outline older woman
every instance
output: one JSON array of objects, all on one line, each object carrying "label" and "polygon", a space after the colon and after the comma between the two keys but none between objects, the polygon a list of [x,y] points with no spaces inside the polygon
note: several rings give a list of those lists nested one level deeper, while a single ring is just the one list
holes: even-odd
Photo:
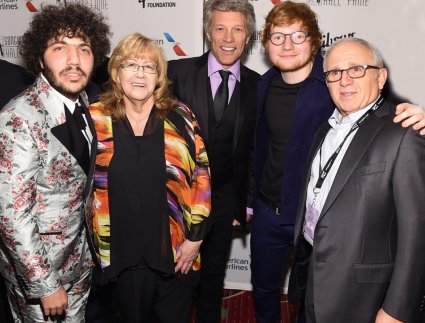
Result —
[{"label": "older woman", "polygon": [[94,121],[98,143],[95,173],[93,220],[93,232],[101,270],[97,281],[106,284],[112,281],[120,315],[124,322],[150,322],[158,319],[162,322],[188,322],[190,312],[194,274],[200,267],[199,247],[208,230],[207,221],[210,210],[210,181],[207,155],[197,122],[188,107],[171,97],[168,92],[167,65],[161,49],[151,40],[140,34],[134,33],[124,38],[113,51],[108,67],[110,78],[107,92],[100,97],[100,102],[90,106],[90,112]]}]

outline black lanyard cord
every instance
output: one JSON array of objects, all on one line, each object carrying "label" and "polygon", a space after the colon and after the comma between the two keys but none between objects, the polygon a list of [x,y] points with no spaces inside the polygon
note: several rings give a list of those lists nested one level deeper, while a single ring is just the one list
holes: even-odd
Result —
[{"label": "black lanyard cord", "polygon": [[354,123],[348,133],[344,138],[340,145],[336,149],[335,151],[328,160],[322,170],[321,165],[321,151],[324,140],[326,136],[321,141],[319,155],[320,153],[319,166],[319,177],[313,190],[316,195],[319,192],[322,186],[324,181],[333,165],[343,146],[350,135],[362,125],[363,125],[366,119],[378,109],[384,98],[379,97],[375,104]]}]

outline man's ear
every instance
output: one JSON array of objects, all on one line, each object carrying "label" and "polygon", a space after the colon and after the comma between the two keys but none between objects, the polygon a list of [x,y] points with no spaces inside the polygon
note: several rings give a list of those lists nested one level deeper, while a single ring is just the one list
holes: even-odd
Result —
[{"label": "man's ear", "polygon": [[211,42],[211,37],[208,31],[206,34],[206,35],[208,39],[209,42]]},{"label": "man's ear", "polygon": [[386,68],[382,68],[379,70],[378,79],[379,89],[382,90],[385,84],[387,79],[388,73]]},{"label": "man's ear", "polygon": [[246,41],[246,45],[249,43],[250,37],[247,37]]},{"label": "man's ear", "polygon": [[40,57],[39,62],[41,69],[44,69],[44,64],[42,59]]}]

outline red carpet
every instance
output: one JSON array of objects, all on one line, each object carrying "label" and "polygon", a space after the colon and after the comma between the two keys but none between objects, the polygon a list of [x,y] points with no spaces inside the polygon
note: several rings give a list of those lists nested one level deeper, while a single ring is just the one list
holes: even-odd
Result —
[{"label": "red carpet", "polygon": [[[252,295],[252,293],[248,291],[229,290],[225,290],[222,305],[222,318],[221,323],[255,323],[255,313]],[[294,306],[288,304],[286,295],[282,295],[281,302],[281,309],[282,323],[295,323],[295,319],[296,311]]]}]

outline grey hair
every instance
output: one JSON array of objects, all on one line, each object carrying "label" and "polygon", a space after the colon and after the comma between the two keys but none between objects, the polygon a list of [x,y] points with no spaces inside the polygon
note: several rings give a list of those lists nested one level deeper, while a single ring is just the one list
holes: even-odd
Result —
[{"label": "grey hair", "polygon": [[250,36],[254,33],[256,26],[255,14],[254,9],[251,3],[247,0],[209,0],[205,2],[203,12],[203,24],[205,33],[208,33],[210,31],[212,16],[214,11],[221,11],[225,12],[229,11],[238,12],[242,13],[246,18],[246,24],[248,36]]},{"label": "grey hair", "polygon": [[372,45],[368,42],[366,40],[354,37],[347,37],[333,43],[326,52],[324,56],[323,67],[323,68],[326,72],[326,66],[328,58],[328,57],[332,51],[334,49],[340,45],[346,43],[353,43],[358,44],[366,48],[371,52],[373,61],[372,64],[380,68],[383,68],[384,66],[383,58],[380,52]]}]

